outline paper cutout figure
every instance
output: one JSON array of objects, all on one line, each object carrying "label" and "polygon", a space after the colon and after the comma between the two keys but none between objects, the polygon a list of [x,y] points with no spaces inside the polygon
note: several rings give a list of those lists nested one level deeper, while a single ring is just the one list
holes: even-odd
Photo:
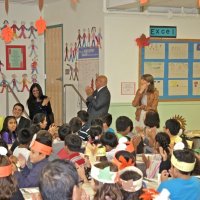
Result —
[{"label": "paper cutout figure", "polygon": [[83,38],[82,47],[86,47],[86,39],[87,37],[85,32],[87,31],[84,29],[83,28],[83,33],[82,40]]},{"label": "paper cutout figure", "polygon": [[22,79],[21,84],[22,82],[22,88],[21,92],[23,92],[26,87],[27,91],[29,91],[28,83],[32,83],[28,80],[28,75],[26,74],[22,74]]},{"label": "paper cutout figure", "polygon": [[111,171],[110,170],[110,166],[106,167],[100,171],[102,172],[98,174],[98,178],[104,180],[110,180],[111,181],[113,177],[113,175]]},{"label": "paper cutout figure", "polygon": [[38,83],[37,76],[37,74],[32,74],[31,79],[32,79],[32,83]]},{"label": "paper cutout figure", "polygon": [[16,21],[13,21],[13,25],[11,27],[13,31],[13,37],[17,39],[18,38],[17,33],[18,30],[19,32],[19,29],[17,25],[16,26]]},{"label": "paper cutout figure", "polygon": [[102,37],[101,32],[101,28],[99,28],[99,30],[98,34],[96,38],[97,44],[98,47],[101,48],[101,43]]},{"label": "paper cutout figure", "polygon": [[65,46],[65,57],[64,61],[68,60],[68,52],[69,54],[68,49],[68,43],[66,43]]},{"label": "paper cutout figure", "polygon": [[2,72],[1,68],[5,66],[4,65],[1,61],[0,59],[0,74],[2,74]]},{"label": "paper cutout figure", "polygon": [[29,56],[30,58],[34,52],[34,54],[35,58],[37,56],[36,49],[38,49],[38,48],[35,44],[35,42],[33,38],[31,41],[31,45],[27,48],[31,49]]},{"label": "paper cutout figure", "polygon": [[81,47],[81,43],[82,35],[81,37],[80,29],[78,29],[78,34],[77,38],[78,42],[78,47]]},{"label": "paper cutout figure", "polygon": [[46,22],[41,16],[40,19],[36,20],[35,24],[36,30],[37,28],[38,35],[39,35],[43,34],[46,29]]},{"label": "paper cutout figure", "polygon": [[75,41],[73,52],[73,60],[76,61],[77,61],[78,57],[77,59],[78,55],[78,50],[77,43]]},{"label": "paper cutout figure", "polygon": [[30,28],[29,26],[28,31],[30,31],[30,34],[28,38],[31,38],[31,36],[35,37],[33,38],[36,39],[35,32],[36,31],[37,31],[35,27],[34,28],[34,24],[32,21],[30,24]]},{"label": "paper cutout figure", "polygon": [[12,74],[12,79],[10,84],[12,84],[12,90],[14,91],[15,88],[17,92],[20,92],[19,87],[18,89],[17,83],[19,83],[19,81],[17,81],[16,77],[18,76],[16,74]]},{"label": "paper cutout figure", "polygon": [[2,86],[0,93],[3,93],[4,91],[4,89],[6,89],[8,84],[9,84],[7,80],[6,81],[6,76],[2,73],[1,72],[2,77],[2,81],[0,83],[1,88]]},{"label": "paper cutout figure", "polygon": [[34,74],[34,72],[38,74],[38,69],[37,71],[38,65],[38,60],[37,56],[32,59],[31,68],[32,71],[31,74]]},{"label": "paper cutout figure", "polygon": [[77,82],[79,80],[78,75],[78,71],[79,71],[77,66],[77,62],[75,62],[74,75],[74,79],[73,80],[77,79]]},{"label": "paper cutout figure", "polygon": [[8,26],[9,24],[8,20],[4,20],[3,25],[4,26],[0,29],[2,30]]},{"label": "paper cutout figure", "polygon": [[90,29],[88,28],[87,41],[87,47],[90,47],[90,37],[91,39]]},{"label": "paper cutout figure", "polygon": [[27,28],[25,26],[25,22],[23,21],[22,20],[21,25],[19,29],[21,32],[19,36],[17,37],[22,38],[22,36],[25,40],[26,39],[25,30],[27,30]]},{"label": "paper cutout figure", "polygon": [[69,61],[73,62],[73,45],[74,44],[70,43],[70,54]]},{"label": "paper cutout figure", "polygon": [[96,38],[96,27],[92,27],[91,32],[91,37],[92,41],[91,46],[94,47],[96,46],[95,42]]},{"label": "paper cutout figure", "polygon": [[70,64],[66,64],[70,67],[70,76],[69,80],[73,79],[72,80],[74,79],[74,72],[73,74],[74,70],[73,68]]}]

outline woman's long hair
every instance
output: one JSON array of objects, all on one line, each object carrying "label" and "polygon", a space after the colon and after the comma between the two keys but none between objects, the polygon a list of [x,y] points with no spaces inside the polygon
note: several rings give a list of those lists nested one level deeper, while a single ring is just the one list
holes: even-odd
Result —
[{"label": "woman's long hair", "polygon": [[142,79],[148,82],[149,83],[150,83],[148,87],[147,92],[152,93],[155,91],[154,80],[153,76],[150,74],[145,74],[141,76],[141,80]]}]

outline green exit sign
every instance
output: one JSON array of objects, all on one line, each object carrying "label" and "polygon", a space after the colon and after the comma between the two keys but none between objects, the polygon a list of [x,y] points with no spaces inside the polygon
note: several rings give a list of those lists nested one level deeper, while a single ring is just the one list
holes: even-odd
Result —
[{"label": "green exit sign", "polygon": [[174,26],[150,26],[150,37],[156,37],[171,38],[176,38],[177,30],[178,29]]}]

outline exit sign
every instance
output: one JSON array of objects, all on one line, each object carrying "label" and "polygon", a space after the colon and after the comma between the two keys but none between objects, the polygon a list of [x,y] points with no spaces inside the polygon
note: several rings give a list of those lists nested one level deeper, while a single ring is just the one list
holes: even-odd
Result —
[{"label": "exit sign", "polygon": [[174,26],[150,26],[150,37],[156,37],[171,38],[176,38],[177,30],[178,29]]}]

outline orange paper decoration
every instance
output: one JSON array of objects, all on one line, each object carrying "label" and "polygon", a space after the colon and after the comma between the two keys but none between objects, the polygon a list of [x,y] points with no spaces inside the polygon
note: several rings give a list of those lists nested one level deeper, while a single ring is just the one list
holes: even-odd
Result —
[{"label": "orange paper decoration", "polygon": [[8,13],[9,8],[9,4],[8,0],[5,0],[5,9],[7,15]]},{"label": "orange paper decoration", "polygon": [[159,194],[156,190],[152,189],[143,189],[143,193],[144,194],[140,195],[140,199],[143,200],[153,200],[155,196]]},{"label": "orange paper decoration", "polygon": [[147,4],[149,1],[150,0],[140,0],[140,4],[143,5]]},{"label": "orange paper decoration", "polygon": [[7,43],[11,42],[14,36],[13,31],[9,26],[6,26],[6,27],[2,29],[1,36],[3,40]]},{"label": "orange paper decoration", "polygon": [[78,0],[71,0],[71,3],[75,5],[78,3]]},{"label": "orange paper decoration", "polygon": [[136,42],[140,49],[141,48],[145,46],[149,46],[149,41],[150,37],[146,37],[143,33],[139,38],[136,39]]},{"label": "orange paper decoration", "polygon": [[44,3],[44,0],[38,0],[38,2],[40,13],[42,11]]},{"label": "orange paper decoration", "polygon": [[46,29],[46,22],[41,16],[40,19],[39,19],[35,22],[35,26],[37,30],[38,34],[39,35],[43,34]]}]

